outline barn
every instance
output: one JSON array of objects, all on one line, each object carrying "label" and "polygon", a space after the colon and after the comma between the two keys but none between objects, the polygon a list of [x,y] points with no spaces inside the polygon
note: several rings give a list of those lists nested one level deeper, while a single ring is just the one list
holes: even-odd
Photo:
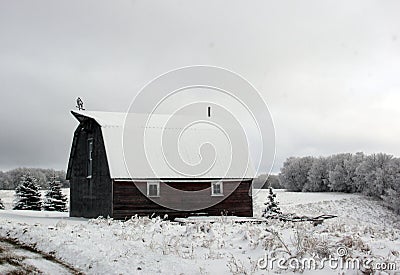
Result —
[{"label": "barn", "polygon": [[[136,215],[145,216],[158,215],[163,217],[167,214],[169,218],[203,215],[217,216],[223,214],[244,217],[253,217],[253,209],[251,192],[254,175],[254,170],[246,157],[244,162],[246,166],[244,174],[241,167],[231,167],[227,173],[224,167],[228,164],[232,166],[226,140],[222,140],[211,127],[194,127],[185,139],[180,136],[180,151],[183,157],[194,163],[201,161],[201,156],[198,148],[205,139],[211,139],[217,153],[211,168],[204,173],[190,175],[177,172],[163,158],[160,152],[165,153],[156,140],[164,133],[181,133],[184,126],[179,122],[172,127],[166,127],[165,121],[171,118],[171,115],[153,114],[151,123],[143,124],[142,114],[131,114],[133,118],[131,130],[133,134],[130,139],[124,141],[124,131],[126,124],[126,114],[114,112],[82,111],[71,111],[72,115],[78,120],[79,124],[74,133],[68,166],[67,177],[70,183],[70,216],[91,218],[101,216],[119,219],[126,219]],[[149,153],[144,157],[129,146],[143,146],[144,141],[140,140],[143,129],[148,130]],[[158,171],[153,173],[142,164],[149,160],[153,161],[152,168]],[[126,158],[133,160],[127,164]]]}]

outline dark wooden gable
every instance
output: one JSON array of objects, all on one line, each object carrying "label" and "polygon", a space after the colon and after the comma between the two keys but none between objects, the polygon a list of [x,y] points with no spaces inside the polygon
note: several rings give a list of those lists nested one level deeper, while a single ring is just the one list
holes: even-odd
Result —
[{"label": "dark wooden gable", "polygon": [[[81,122],[75,131],[69,161],[67,176],[70,182],[70,216],[94,217],[112,215],[112,183],[110,175],[101,127],[95,120],[88,118],[77,119]],[[88,140],[93,139],[93,151],[92,176],[88,178]]]}]

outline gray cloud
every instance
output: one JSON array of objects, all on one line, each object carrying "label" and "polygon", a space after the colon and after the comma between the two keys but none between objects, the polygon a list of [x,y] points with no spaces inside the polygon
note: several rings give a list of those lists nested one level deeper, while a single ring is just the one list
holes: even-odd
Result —
[{"label": "gray cloud", "polygon": [[240,1],[141,1],[56,1],[0,1],[0,124],[0,170],[21,166],[39,166],[66,169],[71,140],[76,123],[69,113],[78,94],[84,98],[87,108],[92,110],[125,111],[133,97],[142,86],[158,75],[174,68],[196,64],[207,64],[228,68],[247,78],[262,94],[269,106],[275,121],[277,142],[277,159],[275,172],[287,156],[311,154],[318,155],[346,151],[383,151],[400,156],[398,141],[400,130],[398,125],[400,94],[400,20],[398,16],[399,1],[356,1],[348,2],[326,1],[254,1],[247,3]]}]

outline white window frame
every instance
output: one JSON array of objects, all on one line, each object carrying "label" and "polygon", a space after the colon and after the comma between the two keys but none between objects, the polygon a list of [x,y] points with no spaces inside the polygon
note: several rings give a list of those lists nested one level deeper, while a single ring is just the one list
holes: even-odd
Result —
[{"label": "white window frame", "polygon": [[[160,197],[160,182],[156,181],[149,181],[151,182],[147,182],[147,197]],[[150,195],[150,186],[153,185],[157,186],[157,195]]]},{"label": "white window frame", "polygon": [[88,152],[87,159],[87,178],[90,179],[92,178],[93,174],[93,155],[94,139],[92,138],[88,138],[87,143]]},{"label": "white window frame", "polygon": [[[211,196],[224,196],[223,189],[223,182],[221,181],[214,181],[212,182],[211,183]],[[220,193],[215,193],[214,186],[214,184],[219,184],[220,186]]]}]

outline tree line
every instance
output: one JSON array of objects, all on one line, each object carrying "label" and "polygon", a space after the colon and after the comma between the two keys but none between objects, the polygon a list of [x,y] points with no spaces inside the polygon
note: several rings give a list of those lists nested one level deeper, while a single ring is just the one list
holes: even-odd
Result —
[{"label": "tree line", "polygon": [[263,174],[259,174],[258,177],[253,180],[253,187],[257,189],[268,189],[271,187],[274,189],[284,189],[284,188],[281,184],[278,175],[270,174],[271,175]]},{"label": "tree line", "polygon": [[60,182],[63,188],[69,188],[69,183],[66,179],[66,175],[65,171],[59,170],[50,169],[34,168],[17,168],[15,169],[4,172],[0,171],[0,189],[10,190],[14,190],[18,185],[22,176],[26,175],[30,175],[36,178],[38,186],[42,189],[46,189],[49,187],[49,183],[53,177]]},{"label": "tree line", "polygon": [[326,157],[291,157],[286,160],[283,165],[278,176],[281,184],[285,188],[290,191],[313,192],[335,192],[360,193],[380,199],[390,208],[400,214],[400,159],[387,154],[382,153],[367,155],[361,152],[355,154],[347,153],[337,154]]}]

